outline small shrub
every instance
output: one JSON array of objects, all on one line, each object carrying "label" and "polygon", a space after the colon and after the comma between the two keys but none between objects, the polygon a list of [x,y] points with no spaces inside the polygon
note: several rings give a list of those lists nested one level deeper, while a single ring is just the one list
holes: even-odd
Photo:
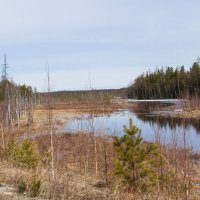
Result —
[{"label": "small shrub", "polygon": [[51,160],[51,149],[47,150],[49,151],[45,151],[41,159],[41,164],[46,167],[50,166]]},{"label": "small shrub", "polygon": [[29,185],[29,193],[30,197],[37,197],[39,195],[41,186],[41,180],[38,180],[34,177],[30,184]]},{"label": "small shrub", "polygon": [[38,151],[35,145],[29,140],[24,140],[21,145],[14,140],[12,140],[8,145],[7,151],[7,155],[9,162],[10,160],[13,164],[23,166],[29,168],[34,168],[38,165],[40,158]]},{"label": "small shrub", "polygon": [[121,178],[123,184],[134,190],[140,190],[145,191],[152,186],[154,186],[157,182],[156,170],[154,169],[154,165],[156,162],[156,158],[158,155],[157,146],[152,143],[144,143],[141,134],[141,130],[134,125],[130,119],[130,127],[128,128],[124,126],[124,130],[125,134],[121,138],[115,137],[114,145],[117,155],[114,172],[115,175]]},{"label": "small shrub", "polygon": [[19,151],[20,146],[19,145],[16,141],[17,140],[12,140],[8,145],[6,153],[7,156],[9,161],[10,161],[14,164],[18,163],[17,162]]},{"label": "small shrub", "polygon": [[18,193],[22,194],[23,193],[26,191],[26,184],[23,180],[19,182],[18,187]]},{"label": "small shrub", "polygon": [[4,180],[1,176],[0,178],[0,183],[1,185],[4,181]]},{"label": "small shrub", "polygon": [[25,140],[25,142],[24,140],[20,147],[19,154],[19,163],[29,168],[35,168],[37,165],[40,159],[39,154],[36,148],[33,143],[29,140]]},{"label": "small shrub", "polygon": [[95,183],[94,186],[96,188],[105,188],[106,187],[106,183],[102,181],[99,181]]}]

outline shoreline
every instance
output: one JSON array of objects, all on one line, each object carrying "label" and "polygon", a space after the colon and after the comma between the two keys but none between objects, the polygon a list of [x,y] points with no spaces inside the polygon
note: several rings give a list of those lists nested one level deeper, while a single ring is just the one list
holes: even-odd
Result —
[{"label": "shoreline", "polygon": [[[170,119],[197,120],[200,118],[200,110],[193,110],[186,108],[179,108],[175,105],[170,104],[163,109],[163,106],[159,104],[158,106],[149,108],[145,104],[135,103],[130,103],[126,102],[126,103],[120,101],[118,102],[114,102],[107,104],[95,104],[92,108],[90,103],[75,102],[57,103],[52,107],[51,112],[53,117],[54,125],[56,132],[64,132],[65,127],[67,123],[75,118],[80,118],[84,115],[89,115],[110,114],[118,111],[127,110],[132,110],[132,112],[152,117],[161,117]],[[27,127],[26,122],[25,116],[23,116],[21,122],[20,129],[15,131],[19,135],[27,135],[27,133],[31,135],[40,134],[43,132],[48,120],[48,114],[49,110],[44,106],[38,106],[32,110],[32,114],[33,122]]]}]

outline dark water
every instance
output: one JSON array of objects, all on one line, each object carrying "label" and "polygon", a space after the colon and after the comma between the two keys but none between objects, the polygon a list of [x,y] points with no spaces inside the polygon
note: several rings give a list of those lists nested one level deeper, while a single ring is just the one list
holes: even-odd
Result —
[{"label": "dark water", "polygon": [[150,112],[147,113],[130,110],[121,110],[123,111],[113,113],[109,115],[97,115],[91,119],[88,115],[84,115],[80,118],[75,118],[70,121],[66,126],[66,130],[75,131],[79,130],[90,131],[94,128],[97,133],[101,134],[105,133],[109,134],[118,135],[119,136],[123,134],[123,127],[124,125],[128,127],[130,118],[132,118],[135,125],[141,129],[143,138],[149,141],[155,141],[155,134],[159,132],[162,142],[169,145],[172,141],[175,134],[179,145],[183,145],[183,135],[185,134],[188,142],[188,146],[192,148],[195,151],[200,151],[200,124],[198,120],[191,120],[171,119],[173,118],[153,114]]}]

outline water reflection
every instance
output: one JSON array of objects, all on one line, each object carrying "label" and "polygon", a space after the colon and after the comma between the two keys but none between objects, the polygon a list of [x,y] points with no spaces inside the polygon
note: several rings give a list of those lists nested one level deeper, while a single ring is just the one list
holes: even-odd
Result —
[{"label": "water reflection", "polygon": [[[156,115],[160,112],[167,111],[171,112],[168,104],[167,105],[148,107],[145,104],[145,110],[143,105],[141,108],[142,110],[139,109],[135,110],[121,110],[123,111],[113,113],[109,115],[97,115],[92,119],[87,115],[85,115],[80,118],[76,118],[71,120],[66,126],[66,131],[74,131],[81,130],[85,131],[90,132],[94,130],[98,133],[102,133],[103,132],[107,134],[121,135],[124,134],[123,129],[123,125],[129,126],[129,119],[132,118],[134,123],[141,129],[143,138],[146,140],[151,141],[155,140],[155,133],[159,131],[163,141],[166,143],[170,143],[172,140],[173,133],[180,137],[180,143],[183,132],[187,132],[188,139],[190,146],[192,146],[194,150],[200,150],[200,125],[199,120],[189,119],[185,119],[173,118],[160,115]],[[157,114],[153,113],[152,114],[152,110],[157,112]],[[170,107],[173,106],[175,105],[170,105]]]},{"label": "water reflection", "polygon": [[141,120],[145,123],[150,123],[152,125],[158,124],[161,128],[165,128],[170,127],[170,129],[174,129],[178,126],[187,129],[191,126],[195,129],[198,134],[200,134],[200,124],[198,119],[188,119],[174,118],[162,116],[157,116],[149,114],[146,115],[139,113],[138,114],[136,113],[137,118]]}]

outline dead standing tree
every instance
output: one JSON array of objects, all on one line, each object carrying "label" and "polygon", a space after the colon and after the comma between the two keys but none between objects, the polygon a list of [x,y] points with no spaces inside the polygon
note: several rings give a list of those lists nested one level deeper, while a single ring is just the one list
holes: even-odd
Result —
[{"label": "dead standing tree", "polygon": [[47,74],[48,86],[48,90],[47,94],[48,94],[47,98],[47,102],[48,116],[48,132],[50,135],[50,140],[51,156],[51,162],[52,176],[53,180],[55,178],[55,174],[54,159],[54,151],[53,134],[53,121],[52,104],[52,100],[51,93],[50,80],[49,67],[47,64]]},{"label": "dead standing tree", "polygon": [[4,152],[5,150],[5,128],[7,124],[8,126],[8,118],[9,108],[8,91],[8,85],[7,70],[8,66],[7,64],[6,55],[4,55],[4,63],[2,69],[2,74],[1,87],[2,99],[3,101],[1,107],[1,127],[2,143],[2,148]]},{"label": "dead standing tree", "polygon": [[94,90],[91,89],[89,95],[89,102],[90,106],[89,107],[89,120],[88,129],[90,133],[90,136],[93,142],[93,150],[94,154],[95,174],[97,175],[99,170],[98,167],[98,158],[97,137],[97,130],[98,122],[97,122],[95,117],[96,113],[97,105],[97,100],[94,93]]}]

